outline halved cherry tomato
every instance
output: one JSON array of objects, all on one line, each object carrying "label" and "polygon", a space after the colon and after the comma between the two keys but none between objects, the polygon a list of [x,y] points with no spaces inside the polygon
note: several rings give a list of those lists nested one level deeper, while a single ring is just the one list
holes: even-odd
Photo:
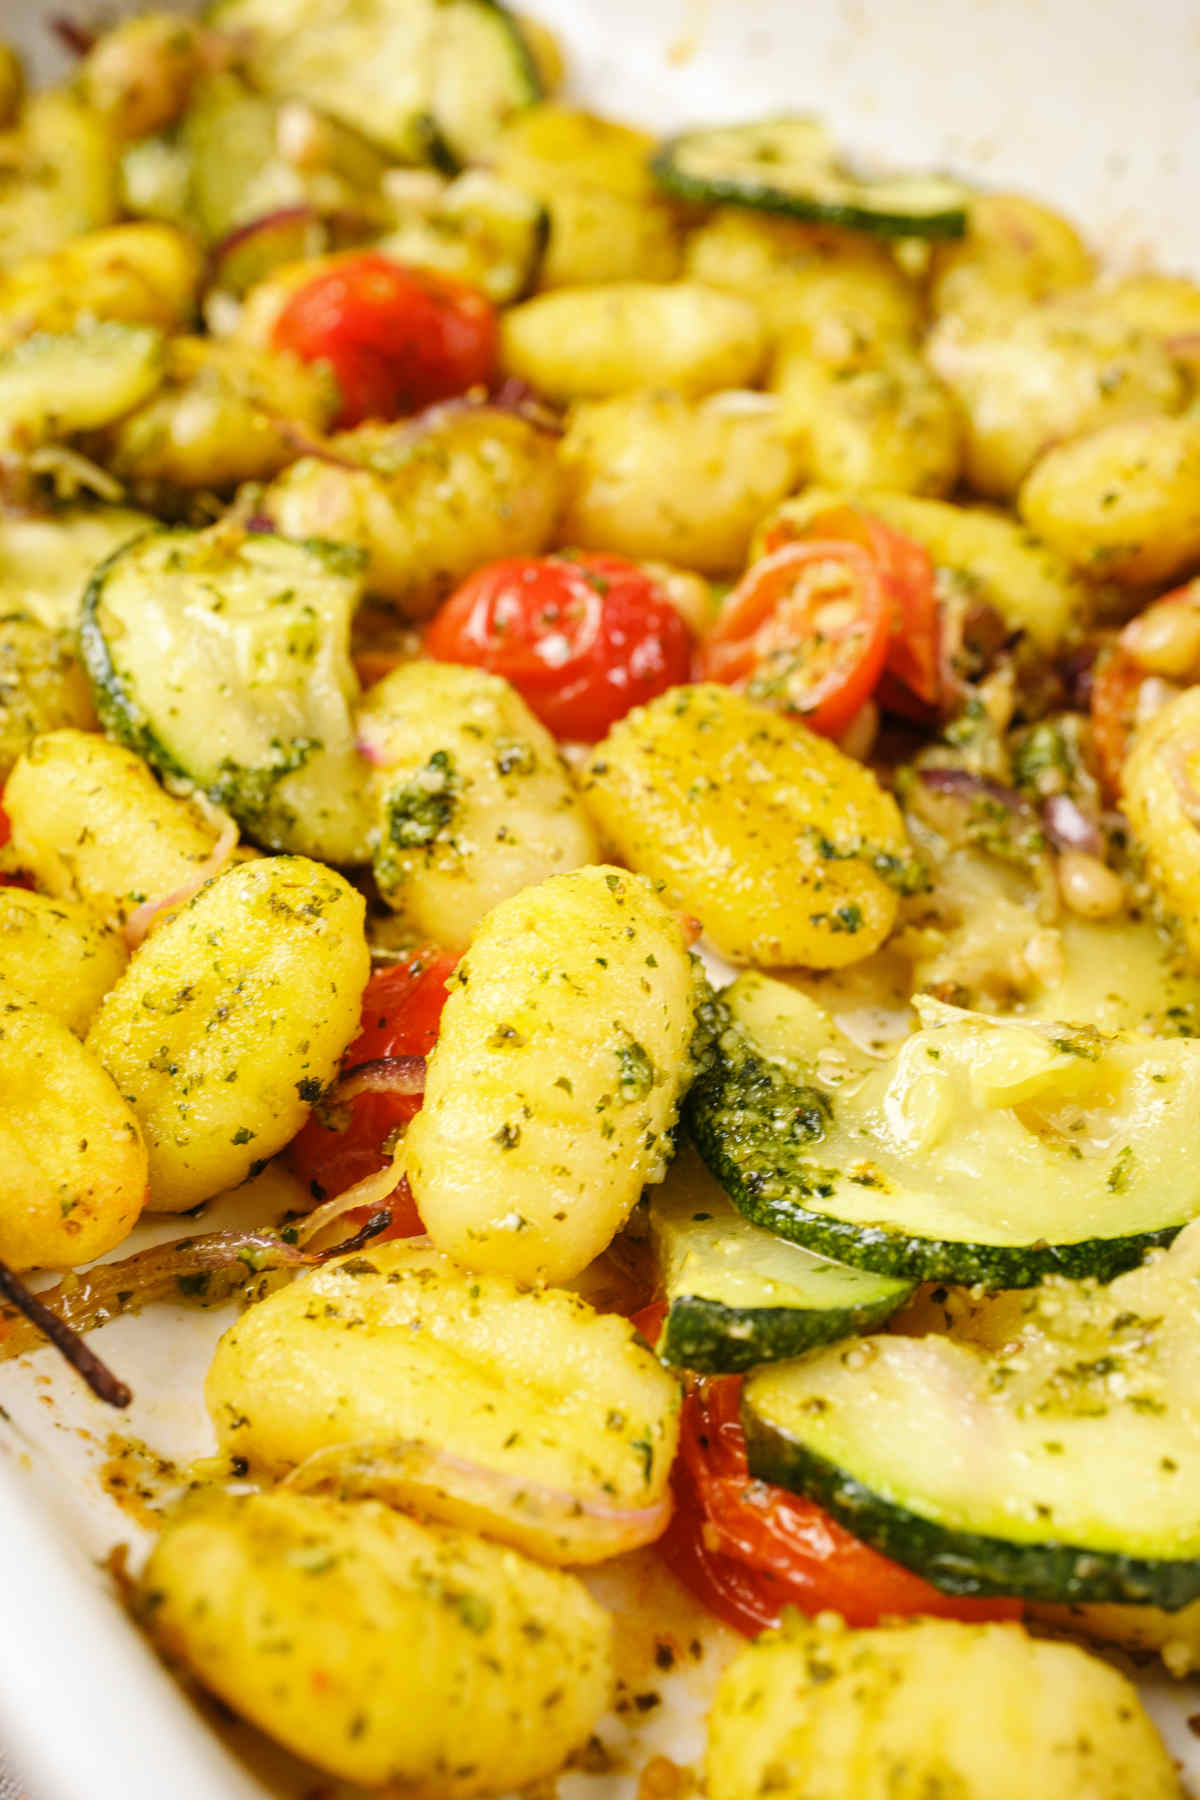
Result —
[{"label": "halved cherry tomato", "polygon": [[[860,544],[873,557],[893,607],[892,631],[885,663],[885,672],[927,708],[937,707],[941,691],[938,649],[939,624],[935,566],[925,548],[861,508],[846,504],[833,507],[816,515],[798,529],[781,522],[766,540],[769,551],[794,541],[842,541]],[[896,692],[885,678],[885,687],[897,707],[905,709],[905,696]]]},{"label": "halved cherry tomato", "polygon": [[801,717],[812,730],[829,737],[839,737],[872,694],[883,672],[891,634],[892,606],[873,555],[853,542],[820,540],[787,544],[755,563],[727,601],[721,617],[700,648],[699,673],[703,679],[726,682],[780,702],[784,709]]},{"label": "halved cherry tomato", "polygon": [[1109,798],[1115,801],[1120,798],[1124,765],[1135,727],[1139,692],[1148,675],[1127,651],[1115,646],[1099,656],[1093,672],[1091,698],[1092,740],[1103,784]]},{"label": "halved cherry tomato", "polygon": [[970,1600],[948,1595],[861,1543],[812,1501],[749,1476],[739,1410],[741,1378],[725,1376],[696,1388],[685,1398],[679,1456],[674,1471],[677,1510],[659,1548],[678,1578],[724,1621],[751,1636],[778,1621],[784,1606],[794,1605],[810,1615],[826,1609],[837,1611],[852,1625],[873,1625],[885,1616],[923,1614],[975,1621],[1019,1618],[1021,1602],[1004,1599]]},{"label": "halved cherry tomato", "polygon": [[627,711],[690,677],[691,641],[686,623],[655,581],[636,564],[607,553],[584,552],[535,558],[514,558],[489,564],[474,573],[441,608],[427,632],[425,648],[433,658],[484,667],[505,677],[557,737],[595,742]]},{"label": "halved cherry tomato", "polygon": [[329,362],[340,386],[341,408],[335,423],[345,428],[369,419],[393,419],[493,380],[497,370],[498,334],[495,310],[485,295],[465,284],[399,263],[374,251],[344,260],[322,271],[290,296],[274,325],[273,346],[292,352],[304,360]]},{"label": "halved cherry tomato", "polygon": [[[458,964],[456,955],[426,948],[371,977],[363,994],[360,1033],[347,1050],[343,1063],[344,1072],[384,1057],[427,1056],[435,1044],[446,997],[446,980]],[[422,1104],[419,1096],[366,1093],[352,1101],[349,1122],[341,1131],[312,1114],[292,1143],[290,1153],[294,1168],[312,1187],[317,1198],[331,1198],[386,1166],[388,1156],[384,1146],[391,1135],[409,1123]],[[410,1236],[423,1231],[406,1179],[402,1178],[393,1197],[393,1222],[384,1237]]]}]

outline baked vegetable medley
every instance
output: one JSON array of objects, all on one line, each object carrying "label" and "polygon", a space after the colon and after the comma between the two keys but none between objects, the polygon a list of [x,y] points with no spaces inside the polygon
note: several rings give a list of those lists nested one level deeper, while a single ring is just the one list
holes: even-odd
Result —
[{"label": "baked vegetable medley", "polygon": [[[561,99],[562,55],[547,31],[490,0],[220,0],[198,19],[147,13],[84,42],[70,82],[28,94],[16,55],[0,54],[0,1356],[57,1344],[103,1401],[131,1399],[86,1333],[163,1298],[231,1309],[204,1386],[215,1452],[162,1519],[133,1610],[169,1664],[333,1781],[431,1800],[510,1794],[578,1765],[610,1705],[630,1626],[590,1570],[649,1553],[707,1609],[723,1657],[703,1776],[709,1800],[1180,1796],[1177,1771],[1134,1689],[1095,1646],[1159,1653],[1174,1676],[1200,1667],[1200,284],[1177,275],[1107,273],[1073,225],[1041,202],[928,174],[862,174],[808,115],[653,137]],[[142,1213],[190,1216],[154,1248],[124,1245]],[[214,1229],[208,1204],[248,1183],[253,1220]]]}]

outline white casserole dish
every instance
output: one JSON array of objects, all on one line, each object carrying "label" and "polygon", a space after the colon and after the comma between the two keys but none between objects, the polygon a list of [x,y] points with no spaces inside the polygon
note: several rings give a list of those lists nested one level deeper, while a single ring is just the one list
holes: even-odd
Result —
[{"label": "white casserole dish", "polygon": [[[563,34],[571,55],[574,90],[608,112],[658,128],[797,106],[823,112],[847,148],[918,167],[939,166],[1034,193],[1071,213],[1115,261],[1136,263],[1151,253],[1167,269],[1200,271],[1200,212],[1195,203],[1200,161],[1200,24],[1190,0],[1153,0],[1142,8],[1084,0],[900,0],[872,11],[850,0],[532,0],[532,9]],[[312,1774],[264,1753],[258,1739],[238,1738],[251,1762],[236,1761],[179,1693],[124,1617],[98,1561],[116,1541],[136,1541],[138,1526],[104,1494],[95,1476],[116,1421],[47,1353],[0,1368],[0,1593],[0,1743],[30,1786],[31,1800],[228,1800],[243,1796],[314,1794]],[[657,1750],[686,1765],[698,1757],[707,1691],[732,1637],[670,1597],[669,1583],[649,1558],[631,1575],[600,1578],[607,1594],[639,1614],[626,1714],[603,1728],[618,1765],[610,1774],[568,1774],[555,1785],[559,1800],[632,1800],[645,1756]],[[213,1342],[229,1315],[160,1307],[106,1328],[99,1348],[135,1389],[136,1403],[120,1428],[182,1464],[211,1449],[200,1386]],[[1185,1726],[1200,1693],[1157,1676],[1143,1683],[1149,1702],[1200,1797],[1200,1746]],[[60,60],[47,21],[64,8],[54,0],[2,0],[0,25],[48,76]],[[654,1625],[679,1643],[684,1672],[666,1680],[653,1668]],[[128,1249],[178,1231],[171,1223],[141,1229]],[[687,1650],[699,1624],[709,1647],[698,1663]],[[662,1703],[640,1712],[632,1697],[641,1691],[662,1693]],[[322,1800],[344,1790],[320,1785]]]}]

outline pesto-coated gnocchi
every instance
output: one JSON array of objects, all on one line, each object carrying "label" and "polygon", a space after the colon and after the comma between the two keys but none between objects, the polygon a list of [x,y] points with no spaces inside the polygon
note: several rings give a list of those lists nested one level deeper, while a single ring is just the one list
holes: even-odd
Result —
[{"label": "pesto-coated gnocchi", "polygon": [[134,1113],[101,1063],[57,1017],[3,985],[0,989],[0,1259],[17,1269],[72,1267],[106,1253],[120,1243],[137,1220],[147,1193],[147,1152]]},{"label": "pesto-coated gnocchi", "polygon": [[934,313],[989,317],[1005,311],[1012,312],[1090,283],[1095,273],[1095,260],[1073,225],[1061,215],[1022,194],[985,192],[972,195],[965,237],[934,248],[929,291]]},{"label": "pesto-coated gnocchi", "polygon": [[335,872],[303,858],[282,856],[234,865],[205,886],[141,946],[97,1013],[86,1042],[128,1097],[146,1137],[150,1166],[150,1208],[181,1212],[237,1184],[296,1134],[358,1028],[360,996],[369,970],[361,897]]},{"label": "pesto-coated gnocchi", "polygon": [[220,830],[195,803],[166,793],[137,754],[83,730],[57,730],[37,738],[16,764],[5,789],[4,806],[11,825],[11,840],[4,853],[10,866],[31,873],[39,889],[56,898],[72,898],[85,903],[104,919],[121,923],[149,900],[168,897],[187,887],[209,866]]},{"label": "pesto-coated gnocchi", "polygon": [[766,342],[760,316],[753,304],[742,297],[695,282],[616,282],[589,288],[580,287],[539,296],[507,312],[502,323],[503,357],[506,370],[556,399],[602,398],[646,387],[672,388],[693,395],[750,385],[761,370]]},{"label": "pesto-coated gnocchi", "polygon": [[1138,418],[1112,424],[1047,451],[1023,482],[1017,501],[1020,514],[1032,530],[1086,576],[1138,585],[1165,582],[1200,565],[1200,416],[1190,412],[1179,418]]},{"label": "pesto-coated gnocchi", "polygon": [[621,1317],[599,1315],[574,1293],[519,1286],[508,1276],[468,1272],[429,1246],[392,1243],[328,1265],[253,1306],[221,1339],[206,1383],[207,1403],[223,1449],[246,1460],[258,1474],[372,1496],[496,1538],[551,1563],[593,1563],[659,1536],[669,1514],[668,1478],[678,1432],[679,1387]]},{"label": "pesto-coated gnocchi", "polygon": [[1168,918],[1177,923],[1193,960],[1200,961],[1200,828],[1197,823],[1194,797],[1200,774],[1200,686],[1186,689],[1148,720],[1137,735],[1123,769],[1123,802],[1134,841],[1145,859],[1147,873]]},{"label": "pesto-coated gnocchi", "polygon": [[80,236],[52,253],[19,262],[0,274],[0,344],[9,344],[35,331],[64,332],[76,325],[82,316],[170,328],[185,325],[194,306],[200,271],[196,247],[180,230],[150,221],[112,226]]},{"label": "pesto-coated gnocchi", "polygon": [[49,628],[27,613],[10,613],[0,617],[0,782],[6,778],[20,757],[40,735],[68,727],[87,729],[95,724],[95,716],[88,684],[66,634]]},{"label": "pesto-coated gnocchi", "polygon": [[609,1244],[646,1185],[662,1179],[672,1153],[670,1135],[689,1073],[698,989],[680,924],[645,883],[624,870],[596,865],[552,878],[501,903],[481,922],[456,978],[429,1063],[424,1103],[405,1139],[404,1166],[422,1219],[434,1243],[468,1267],[504,1273],[521,1280],[569,1281]]},{"label": "pesto-coated gnocchi", "polygon": [[210,1501],[176,1515],[157,1542],[139,1585],[139,1609],[163,1650],[244,1716],[328,1774],[424,1800],[463,1800],[510,1791],[551,1774],[582,1744],[608,1705],[613,1681],[610,1619],[577,1579],[460,1532],[423,1526],[370,1502],[345,1503],[278,1491]]},{"label": "pesto-coated gnocchi", "polygon": [[415,619],[427,615],[455,584],[479,564],[501,557],[541,551],[551,542],[563,501],[563,479],[555,439],[522,418],[485,405],[435,410],[413,425],[363,427],[330,440],[330,460],[302,457],[277,478],[265,494],[262,507],[286,536],[332,538],[355,545],[368,553],[367,584],[372,593]]},{"label": "pesto-coated gnocchi", "polygon": [[801,336],[820,352],[840,357],[854,348],[888,343],[903,345],[914,341],[921,322],[920,293],[885,247],[858,233],[833,227],[795,223],[732,208],[719,209],[688,236],[684,270],[690,279],[743,295],[757,305],[772,337]]},{"label": "pesto-coated gnocchi", "polygon": [[1119,420],[1178,412],[1186,393],[1178,369],[1155,337],[1071,296],[1016,314],[976,319],[948,316],[934,330],[926,344],[930,363],[960,401],[965,419],[964,475],[975,492],[991,498],[1010,500],[1035,462],[1051,445]]},{"label": "pesto-coated gnocchi", "polygon": [[991,1800],[1020,1800],[1039,1789],[1069,1800],[1178,1800],[1181,1792],[1170,1758],[1128,1679],[1073,1646],[1033,1641],[1015,1624],[967,1625],[925,1618],[858,1632],[829,1617],[809,1622],[794,1614],[782,1631],[767,1634],[740,1654],[721,1678],[710,1722],[707,1774],[709,1800],[847,1800],[921,1800],[936,1793]]},{"label": "pesto-coated gnocchi", "polygon": [[374,872],[382,896],[419,938],[464,947],[483,915],[502,900],[550,876],[595,860],[595,842],[590,824],[572,788],[552,737],[507,682],[485,671],[454,664],[411,662],[396,669],[366,695],[357,719],[359,741],[378,772]]},{"label": "pesto-coated gnocchi", "polygon": [[665,560],[711,575],[732,574],[743,562],[752,532],[764,514],[794,487],[801,469],[801,451],[785,432],[778,404],[755,394],[718,395],[699,402],[671,392],[648,391],[575,406],[561,451],[570,486],[561,535],[581,547],[611,549],[636,558]]},{"label": "pesto-coated gnocchi", "polygon": [[957,403],[919,355],[905,345],[886,342],[863,353],[852,349],[836,356],[814,354],[807,335],[785,341],[773,367],[770,386],[779,397],[784,431],[804,445],[804,463],[812,482],[851,489],[874,488],[942,497],[956,485],[961,458],[963,428]]},{"label": "pesto-coated gnocchi", "polygon": [[84,902],[66,897],[54,898],[7,884],[0,889],[0,991],[11,990],[34,1002],[82,1037],[102,999],[123,972],[129,956],[122,935]]},{"label": "pesto-coated gnocchi", "polygon": [[829,742],[725,687],[712,684],[674,689],[624,718],[590,756],[582,792],[602,837],[634,868],[660,884],[667,900],[699,918],[713,946],[735,963],[833,968],[860,960],[877,949],[892,927],[898,907],[896,885],[910,851],[899,811],[872,774]]}]

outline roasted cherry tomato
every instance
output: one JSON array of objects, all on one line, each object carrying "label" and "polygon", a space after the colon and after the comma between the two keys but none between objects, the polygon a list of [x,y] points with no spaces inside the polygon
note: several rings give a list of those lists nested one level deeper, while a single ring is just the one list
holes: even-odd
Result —
[{"label": "roasted cherry tomato", "polygon": [[604,552],[502,560],[477,570],[442,607],[427,632],[426,649],[436,659],[482,666],[508,679],[535,713],[559,738],[596,741],[627,711],[690,677],[691,641],[686,623],[655,581],[634,563]]},{"label": "roasted cherry tomato", "polygon": [[811,1615],[827,1609],[840,1612],[851,1626],[875,1625],[883,1616],[925,1614],[973,1621],[1020,1618],[1021,1602],[1003,1599],[969,1600],[947,1595],[857,1540],[813,1502],[749,1476],[739,1411],[740,1377],[724,1377],[695,1388],[685,1399],[680,1448],[674,1472],[677,1507],[659,1549],[679,1579],[722,1620],[750,1636],[778,1622],[784,1606],[792,1605]]},{"label": "roasted cherry tomato", "polygon": [[925,719],[940,702],[942,685],[939,664],[939,615],[934,564],[922,545],[884,524],[879,518],[853,505],[840,505],[816,515],[801,528],[781,524],[768,536],[767,547],[772,552],[793,541],[856,542],[871,555],[893,609],[891,629],[879,699],[889,709]]},{"label": "roasted cherry tomato", "polygon": [[1138,699],[1142,685],[1148,678],[1147,673],[1125,649],[1115,646],[1100,655],[1093,670],[1091,696],[1092,740],[1104,788],[1110,799],[1117,800],[1121,793],[1124,764],[1137,720]]},{"label": "roasted cherry tomato", "polygon": [[[360,1033],[347,1050],[343,1063],[343,1074],[384,1057],[427,1056],[435,1044],[446,997],[446,982],[459,960],[455,955],[427,948],[372,976],[363,994]],[[350,1117],[343,1130],[324,1122],[315,1111],[291,1144],[292,1166],[312,1187],[317,1198],[332,1198],[387,1165],[386,1143],[396,1130],[405,1128],[422,1104],[420,1096],[365,1092],[350,1103]],[[385,1236],[410,1236],[423,1230],[405,1177],[393,1196],[393,1222]]]},{"label": "roasted cherry tomato", "polygon": [[861,546],[848,541],[816,540],[786,544],[755,563],[728,599],[720,618],[701,646],[698,670],[702,678],[733,684],[800,717],[813,730],[828,737],[839,737],[875,690],[884,669],[891,634],[892,608],[874,557]]},{"label": "roasted cherry tomato", "polygon": [[309,361],[325,361],[332,367],[340,389],[341,407],[336,423],[345,428],[369,419],[393,419],[493,380],[497,367],[498,332],[494,307],[483,294],[461,282],[411,268],[373,252],[346,259],[320,273],[293,293],[274,324],[273,345]]}]

